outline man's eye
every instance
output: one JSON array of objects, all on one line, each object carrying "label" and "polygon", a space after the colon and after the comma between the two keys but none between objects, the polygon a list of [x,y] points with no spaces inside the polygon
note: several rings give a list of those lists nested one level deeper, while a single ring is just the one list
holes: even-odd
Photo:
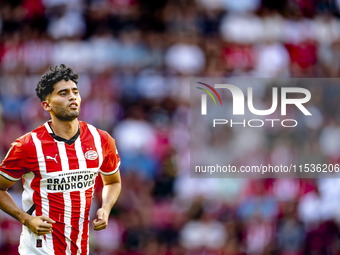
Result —
[{"label": "man's eye", "polygon": [[66,94],[67,93],[64,92],[60,93],[60,95],[65,96]]},{"label": "man's eye", "polygon": [[74,91],[74,94],[77,95],[78,93],[78,91]]}]

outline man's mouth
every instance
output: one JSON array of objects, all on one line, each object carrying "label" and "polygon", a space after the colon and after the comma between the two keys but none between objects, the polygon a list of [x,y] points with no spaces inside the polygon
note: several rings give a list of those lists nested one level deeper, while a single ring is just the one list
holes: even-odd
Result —
[{"label": "man's mouth", "polygon": [[78,104],[76,103],[71,103],[69,106],[69,107],[74,109],[77,108],[78,108]]}]

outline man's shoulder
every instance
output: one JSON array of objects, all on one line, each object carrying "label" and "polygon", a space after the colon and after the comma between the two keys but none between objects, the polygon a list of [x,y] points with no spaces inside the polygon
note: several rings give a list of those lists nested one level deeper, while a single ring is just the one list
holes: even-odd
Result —
[{"label": "man's shoulder", "polygon": [[79,123],[81,130],[88,131],[94,137],[99,135],[98,139],[99,137],[103,148],[116,148],[116,144],[115,140],[107,131],[97,128],[92,125],[82,121],[79,121]]},{"label": "man's shoulder", "polygon": [[81,131],[82,130],[85,129],[89,129],[92,133],[95,130],[99,134],[101,138],[108,139],[110,137],[111,137],[108,133],[107,131],[103,130],[100,129],[90,124],[83,121],[78,121],[80,126]]}]

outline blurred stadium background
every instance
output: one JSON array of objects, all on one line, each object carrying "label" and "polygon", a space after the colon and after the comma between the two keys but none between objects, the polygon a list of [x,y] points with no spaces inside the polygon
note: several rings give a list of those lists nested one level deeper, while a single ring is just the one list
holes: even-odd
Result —
[{"label": "blurred stadium background", "polygon": [[[340,179],[189,179],[189,85],[191,76],[221,77],[339,77],[340,65],[340,0],[171,0],[1,0],[0,7],[0,158],[4,156],[15,139],[46,121],[48,117],[41,108],[35,89],[37,81],[50,65],[67,64],[80,74],[79,86],[82,98],[81,119],[109,132],[116,139],[122,162],[123,191],[112,212],[108,230],[90,233],[90,255],[118,254],[123,255],[239,255],[243,254],[316,255],[339,255],[340,199]],[[302,124],[306,142],[299,146],[315,156],[307,159],[319,163],[340,162],[340,107],[338,103],[340,87],[325,91],[321,88],[313,94],[314,115],[318,117],[316,122]],[[21,229],[21,224],[5,214],[0,213],[0,254],[16,255]],[[284,144],[280,138],[270,151],[260,151],[250,156],[286,159],[293,159],[295,151],[291,149],[291,143],[301,143],[298,138]],[[17,203],[21,204],[22,183],[18,182],[10,191]],[[92,207],[94,213],[100,202],[100,188]]]}]

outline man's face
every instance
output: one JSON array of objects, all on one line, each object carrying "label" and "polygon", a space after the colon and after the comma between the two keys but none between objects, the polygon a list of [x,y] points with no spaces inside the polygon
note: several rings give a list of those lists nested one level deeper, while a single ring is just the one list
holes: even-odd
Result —
[{"label": "man's face", "polygon": [[80,112],[81,97],[80,97],[78,89],[75,83],[70,80],[66,81],[62,80],[54,84],[54,91],[47,97],[45,102],[48,102],[48,107],[43,107],[49,111],[51,115],[53,115],[60,120],[65,121],[71,121],[78,117]]}]

